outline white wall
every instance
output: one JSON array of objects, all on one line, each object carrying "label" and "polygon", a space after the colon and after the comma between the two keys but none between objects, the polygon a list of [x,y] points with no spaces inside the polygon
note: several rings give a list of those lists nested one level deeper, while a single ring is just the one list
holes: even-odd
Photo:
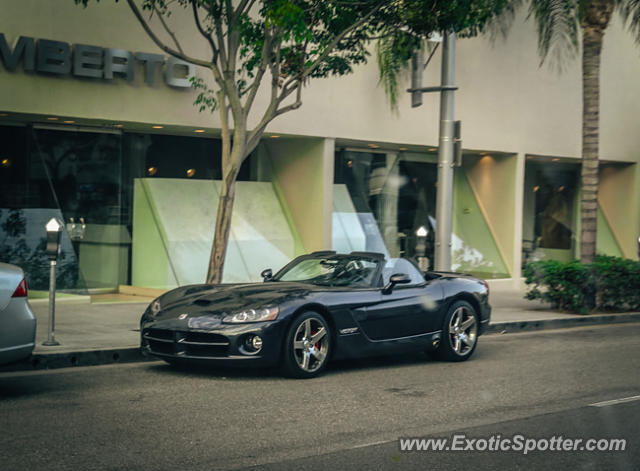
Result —
[{"label": "white wall", "polygon": [[[533,22],[524,23],[524,15],[520,15],[507,40],[491,45],[487,38],[458,40],[457,79],[460,89],[456,96],[456,115],[463,120],[464,146],[470,148],[537,154],[571,156],[580,156],[581,90],[579,58],[567,64],[562,75],[545,66],[540,69]],[[141,67],[134,86],[118,78],[111,83],[6,71],[0,65],[0,111],[61,115],[79,118],[97,118],[104,121],[148,123],[215,128],[219,126],[217,114],[199,113],[192,104],[195,92],[170,89],[160,79],[153,88],[143,83]],[[267,130],[280,133],[408,144],[433,145],[437,143],[438,98],[436,94],[426,95],[422,108],[410,109],[408,93],[402,97],[399,116],[390,112],[383,90],[378,85],[377,68],[373,56],[368,65],[358,68],[353,76],[315,81],[305,89],[302,108],[278,118]],[[91,2],[86,10],[69,0],[0,0],[0,30],[11,44],[21,35],[147,52],[160,52],[137,24],[125,2]],[[614,17],[606,35],[603,54],[601,132],[601,156],[606,159],[637,160],[640,136],[634,129],[640,117],[640,91],[636,85],[640,70],[640,52],[627,32],[623,31],[618,16]],[[185,43],[187,51],[205,57],[209,55],[206,44],[195,33]],[[439,57],[437,53],[425,75],[425,85],[439,83]],[[192,31],[188,17],[178,14],[170,19],[177,32]],[[258,108],[266,102],[264,93],[257,103]]]}]

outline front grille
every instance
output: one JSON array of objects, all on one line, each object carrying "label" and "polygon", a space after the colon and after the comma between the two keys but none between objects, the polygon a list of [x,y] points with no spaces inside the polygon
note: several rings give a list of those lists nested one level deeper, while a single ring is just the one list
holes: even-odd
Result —
[{"label": "front grille", "polygon": [[224,336],[219,334],[202,332],[187,332],[184,337],[184,342],[202,343],[211,344],[217,344],[228,345],[229,343],[228,339]]},{"label": "front grille", "polygon": [[174,341],[174,335],[173,331],[168,330],[156,329],[152,328],[145,331],[145,337],[151,339],[161,341]]},{"label": "front grille", "polygon": [[151,328],[143,330],[143,338],[147,343],[151,352],[163,355],[181,356],[207,358],[216,357],[223,357],[228,355],[229,343],[228,337],[218,334],[202,332],[176,331],[163,329]]}]

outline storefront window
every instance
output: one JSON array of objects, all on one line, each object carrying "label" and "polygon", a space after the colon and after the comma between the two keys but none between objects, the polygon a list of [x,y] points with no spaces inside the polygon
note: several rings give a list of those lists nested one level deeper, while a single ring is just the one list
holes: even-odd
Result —
[{"label": "storefront window", "polygon": [[524,258],[552,258],[571,259],[575,250],[575,229],[576,225],[577,189],[579,177],[579,167],[575,164],[564,164],[553,160],[549,162],[527,162],[525,177],[525,197],[523,241],[523,247],[527,252]]},{"label": "storefront window", "polygon": [[[95,288],[113,288],[130,282],[133,198],[133,180],[140,178],[221,179],[220,140],[202,137],[112,132],[88,128],[20,126],[0,126],[0,137],[3,147],[0,157],[0,260],[18,265],[25,270],[30,287],[34,290],[47,290],[49,270],[44,248],[44,225],[52,216],[61,219],[66,227],[62,239],[62,253],[58,263],[57,289],[79,292]],[[251,155],[242,166],[238,180],[256,180],[256,159]]]},{"label": "storefront window", "polygon": [[[433,245],[437,167],[427,155],[420,154],[359,152],[346,150],[336,153],[334,182],[337,186],[334,196],[339,206],[352,204],[357,220],[350,216],[348,207],[335,212],[334,248],[341,251],[362,250],[382,252],[391,257],[405,257],[425,256],[433,261]],[[417,241],[416,231],[423,226],[427,231],[426,241]],[[359,232],[363,234],[360,245],[357,241]],[[341,191],[341,186],[346,187],[347,193]],[[351,201],[341,202],[348,197]]]}]

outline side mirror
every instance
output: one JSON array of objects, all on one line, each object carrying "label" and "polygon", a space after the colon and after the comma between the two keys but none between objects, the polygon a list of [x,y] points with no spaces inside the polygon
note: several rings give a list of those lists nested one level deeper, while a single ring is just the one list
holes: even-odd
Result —
[{"label": "side mirror", "polygon": [[261,272],[261,276],[265,282],[271,280],[273,276],[272,269],[268,268]]},{"label": "side mirror", "polygon": [[401,273],[397,273],[390,276],[389,283],[383,288],[382,293],[385,294],[390,294],[395,286],[395,285],[400,284],[406,284],[411,282],[410,278],[405,274]]}]

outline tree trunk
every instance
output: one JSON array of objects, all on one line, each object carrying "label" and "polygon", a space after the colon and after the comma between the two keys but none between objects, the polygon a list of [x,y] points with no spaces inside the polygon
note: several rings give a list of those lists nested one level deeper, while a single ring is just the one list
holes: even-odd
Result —
[{"label": "tree trunk", "polygon": [[582,71],[583,79],[583,116],[582,139],[582,166],[581,231],[580,262],[585,263],[593,263],[596,254],[598,193],[599,179],[599,89],[601,52],[604,34],[610,20],[614,5],[611,0],[591,0],[582,23],[583,31]]},{"label": "tree trunk", "polygon": [[236,189],[236,179],[239,169],[234,168],[223,178],[222,182],[215,229],[214,237],[207,274],[207,283],[216,284],[222,282],[222,277],[230,231],[231,221]]},{"label": "tree trunk", "polygon": [[580,259],[582,263],[592,263],[595,257],[596,249],[597,200],[599,177],[599,75],[602,40],[604,32],[598,28],[586,27],[583,34],[583,117],[582,140],[582,167],[581,232]]}]

